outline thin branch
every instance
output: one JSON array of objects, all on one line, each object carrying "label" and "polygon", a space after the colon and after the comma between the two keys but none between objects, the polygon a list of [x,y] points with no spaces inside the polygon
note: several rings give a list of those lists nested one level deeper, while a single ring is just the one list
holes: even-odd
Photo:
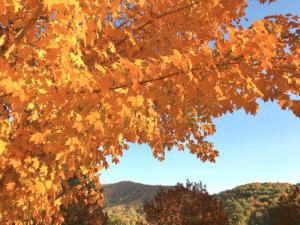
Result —
[{"label": "thin branch", "polygon": [[[179,71],[175,72],[164,75],[154,78],[152,78],[140,81],[138,84],[143,85],[145,84],[154,82],[159,81],[175,76],[182,74],[182,71]],[[126,84],[115,86],[110,88],[110,90],[116,90],[129,87],[130,86],[134,84],[131,82]],[[196,67],[188,71],[192,72],[200,69],[202,68]],[[101,90],[94,90],[99,92]]]}]

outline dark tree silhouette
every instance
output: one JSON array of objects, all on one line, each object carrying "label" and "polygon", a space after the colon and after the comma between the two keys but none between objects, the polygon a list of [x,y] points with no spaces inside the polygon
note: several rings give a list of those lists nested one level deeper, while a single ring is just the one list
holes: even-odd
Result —
[{"label": "dark tree silhouette", "polygon": [[275,207],[271,208],[269,211],[269,216],[271,221],[271,225],[300,225],[300,187],[298,186],[291,194],[286,197],[282,197],[280,200],[279,204]]},{"label": "dark tree silhouette", "polygon": [[192,183],[188,181],[185,187],[183,184],[178,184],[172,188],[168,189],[162,189],[154,196],[153,200],[144,204],[144,210],[146,215],[146,219],[150,224],[161,225],[224,225],[228,225],[228,220],[223,210],[221,202],[214,197],[208,194],[205,187],[200,183]]}]

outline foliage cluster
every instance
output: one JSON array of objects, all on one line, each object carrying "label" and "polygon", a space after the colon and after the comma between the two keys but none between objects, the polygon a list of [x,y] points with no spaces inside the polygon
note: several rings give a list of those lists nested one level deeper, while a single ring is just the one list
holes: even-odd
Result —
[{"label": "foliage cluster", "polygon": [[151,224],[158,225],[208,225],[206,224],[215,225],[229,225],[227,217],[223,211],[223,207],[220,201],[216,198],[208,194],[205,187],[200,183],[192,183],[188,181],[186,185],[180,184],[168,189],[162,189],[154,196],[153,200],[146,202],[143,208],[145,213],[146,220]]}]

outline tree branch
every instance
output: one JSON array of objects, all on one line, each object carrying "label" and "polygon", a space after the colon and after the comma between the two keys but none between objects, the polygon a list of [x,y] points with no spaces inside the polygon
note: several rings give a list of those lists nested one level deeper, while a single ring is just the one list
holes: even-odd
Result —
[{"label": "tree branch", "polygon": [[[175,76],[179,75],[183,72],[182,71],[178,71],[176,72],[175,72],[160,76],[161,77],[152,78],[140,81],[138,84],[143,85],[145,84],[154,82],[159,81]],[[134,84],[131,82],[129,83],[112,87],[108,90],[116,90],[129,87],[130,86]],[[196,67],[190,70],[190,72],[192,72],[200,69],[202,68]],[[94,90],[97,91],[101,91],[99,90]]]}]

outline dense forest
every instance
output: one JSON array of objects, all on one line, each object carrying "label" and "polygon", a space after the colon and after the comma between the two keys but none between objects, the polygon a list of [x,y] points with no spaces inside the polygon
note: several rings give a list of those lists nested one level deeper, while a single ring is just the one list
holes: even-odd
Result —
[{"label": "dense forest", "polygon": [[[224,206],[224,210],[229,217],[230,225],[270,225],[268,212],[268,210],[278,204],[280,198],[286,196],[292,192],[297,186],[300,187],[300,184],[294,185],[287,183],[250,183],[228,190],[219,193],[214,196],[222,200]],[[144,221],[144,213],[142,209],[143,203],[150,200],[160,188],[171,188],[167,186],[155,186],[129,182],[121,182],[104,186],[105,209],[109,216],[109,223],[112,225],[135,225],[140,221]]]}]

